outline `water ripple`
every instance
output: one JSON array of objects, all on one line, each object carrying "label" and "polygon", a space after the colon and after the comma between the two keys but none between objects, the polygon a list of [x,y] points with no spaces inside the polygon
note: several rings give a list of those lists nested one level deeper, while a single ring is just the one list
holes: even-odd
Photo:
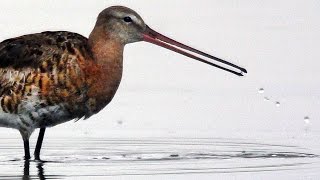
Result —
[{"label": "water ripple", "polygon": [[[223,173],[258,172],[298,170],[314,168],[319,166],[319,156],[310,152],[311,151],[303,147],[286,145],[249,142],[237,139],[134,139],[109,139],[90,138],[86,139],[75,139],[71,140],[51,139],[44,146],[42,159],[47,161],[32,161],[24,162],[16,153],[18,149],[14,141],[7,146],[0,149],[0,169],[4,170],[0,174],[0,178],[5,179],[22,178],[59,179],[66,177],[99,177],[125,175],[149,175],[182,174]],[[38,171],[33,171],[35,166]],[[20,170],[18,174],[16,168]]]}]

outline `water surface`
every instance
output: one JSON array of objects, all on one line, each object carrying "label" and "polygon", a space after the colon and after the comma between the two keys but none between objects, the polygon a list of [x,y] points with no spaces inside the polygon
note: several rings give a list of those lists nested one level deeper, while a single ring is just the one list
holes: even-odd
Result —
[{"label": "water surface", "polygon": [[78,138],[51,138],[45,143],[43,151],[42,161],[34,161],[26,162],[21,158],[22,152],[18,139],[14,138],[1,139],[7,143],[0,148],[0,179],[85,179],[94,177],[103,179],[107,177],[120,178],[139,178],[154,179],[166,177],[187,179],[185,178],[200,177],[205,179],[223,175],[229,177],[244,176],[250,180],[252,172],[258,176],[265,176],[269,177],[278,173],[283,174],[296,174],[308,172],[315,172],[319,171],[319,156],[310,149],[294,145],[278,144],[272,144],[234,138],[230,139],[226,138],[113,138],[108,139],[95,137],[85,138]]}]

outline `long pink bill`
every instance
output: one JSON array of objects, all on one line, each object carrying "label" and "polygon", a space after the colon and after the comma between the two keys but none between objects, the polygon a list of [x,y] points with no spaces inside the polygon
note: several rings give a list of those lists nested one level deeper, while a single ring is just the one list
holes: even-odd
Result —
[{"label": "long pink bill", "polygon": [[[167,37],[153,30],[152,30],[148,25],[146,30],[143,34],[143,40],[171,50],[178,53],[210,65],[240,76],[243,76],[247,71],[246,69],[216,57],[203,52],[183,44]],[[202,56],[216,61],[220,63],[222,65],[218,65],[202,58],[192,54],[191,53],[197,54]],[[229,67],[224,67],[224,66],[228,66]]]}]

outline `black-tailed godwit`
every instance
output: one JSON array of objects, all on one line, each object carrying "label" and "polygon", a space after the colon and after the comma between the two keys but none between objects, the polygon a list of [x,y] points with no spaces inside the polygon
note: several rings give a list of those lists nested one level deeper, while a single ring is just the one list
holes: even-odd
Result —
[{"label": "black-tailed godwit", "polygon": [[[76,33],[63,31],[47,32],[26,35],[6,40],[0,43],[0,126],[16,129],[20,131],[24,143],[25,159],[30,159],[29,144],[29,137],[36,128],[41,128],[34,153],[35,159],[39,159],[41,146],[46,128],[75,119],[88,118],[102,109],[111,101],[117,90],[122,77],[123,51],[126,44],[142,41],[146,41],[163,47],[197,60],[240,76],[246,73],[245,69],[182,44],[160,34],[148,27],[140,16],[134,11],[128,8],[120,6],[113,6],[102,11],[99,15],[93,30],[88,38]],[[197,54],[220,63],[215,64],[195,55]]]}]

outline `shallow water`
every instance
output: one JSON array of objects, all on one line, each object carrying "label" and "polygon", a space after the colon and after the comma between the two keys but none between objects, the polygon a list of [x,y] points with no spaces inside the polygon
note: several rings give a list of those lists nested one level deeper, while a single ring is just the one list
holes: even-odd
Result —
[{"label": "shallow water", "polygon": [[[203,179],[215,177],[223,175],[232,178],[242,176],[248,179],[255,177],[269,177],[273,175],[285,175],[286,178],[289,173],[291,176],[307,173],[310,178],[318,176],[314,173],[318,172],[320,168],[319,157],[313,150],[307,148],[294,145],[264,143],[254,140],[254,141],[232,138],[134,138],[109,138],[111,139],[93,137],[87,138],[74,138],[52,138],[43,145],[42,162],[36,161],[25,162],[21,157],[23,151],[19,144],[19,140],[14,138],[1,139],[7,143],[0,148],[0,179],[86,179],[90,177],[101,178],[132,178],[161,179],[165,177],[177,179],[181,178],[183,179],[200,177]],[[254,172],[255,176],[251,176]]]}]

